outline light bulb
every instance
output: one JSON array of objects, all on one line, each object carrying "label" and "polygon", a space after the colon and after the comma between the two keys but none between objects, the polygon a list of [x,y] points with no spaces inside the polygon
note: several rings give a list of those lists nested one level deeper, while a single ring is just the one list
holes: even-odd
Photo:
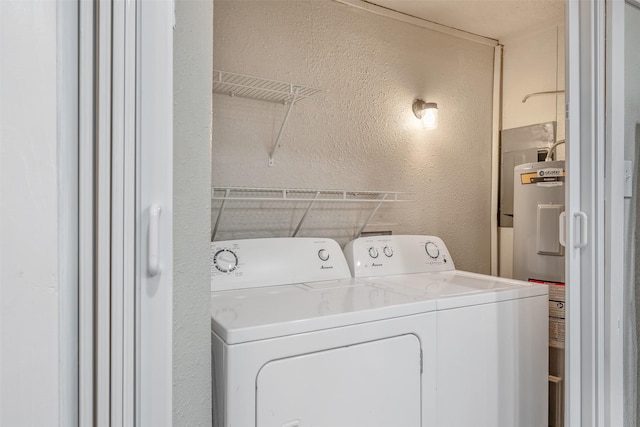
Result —
[{"label": "light bulb", "polygon": [[423,128],[430,129],[435,129],[438,124],[438,107],[436,103],[430,102],[427,103],[420,99],[415,99],[412,105],[413,112],[416,117],[421,120]]},{"label": "light bulb", "polygon": [[422,111],[422,124],[425,129],[433,129],[437,128],[438,122],[438,108],[434,105],[432,106],[430,105]]}]

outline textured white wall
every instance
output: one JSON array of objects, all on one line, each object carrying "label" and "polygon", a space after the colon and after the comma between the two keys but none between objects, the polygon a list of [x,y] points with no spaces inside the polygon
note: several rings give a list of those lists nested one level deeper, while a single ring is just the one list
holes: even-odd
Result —
[{"label": "textured white wall", "polygon": [[1,1],[0,6],[0,427],[58,425],[59,351],[58,306],[58,218],[56,94],[56,2],[41,2]]},{"label": "textured white wall", "polygon": [[[565,94],[536,96],[528,99],[526,103],[522,103],[523,97],[531,93],[544,91],[565,90],[564,27],[554,25],[501,41],[504,45],[503,66],[503,85],[502,130],[551,121],[557,121],[557,140],[565,138]],[[512,277],[513,263],[513,228],[499,227],[499,275],[503,277]],[[557,159],[564,159],[564,144],[557,147]]]},{"label": "textured white wall", "polygon": [[504,46],[503,65],[503,103],[502,128],[507,129],[545,122],[558,121],[558,139],[564,139],[564,108],[565,98],[564,94],[552,95],[542,95],[529,98],[526,103],[522,103],[523,96],[536,92],[560,90],[564,90],[565,86],[564,63],[564,26],[550,26],[536,31],[501,41]]},{"label": "textured white wall", "polygon": [[173,425],[179,426],[194,425],[211,425],[211,361],[210,338],[210,243],[210,179],[211,93],[213,3],[207,0],[180,0],[175,3],[176,19],[174,38],[174,219],[173,227],[174,233],[173,320]]},{"label": "textured white wall", "polygon": [[[416,203],[385,208],[373,220],[375,229],[391,229],[395,234],[414,233],[440,235],[448,245],[459,268],[486,273],[490,271],[491,117],[492,110],[493,48],[372,14],[328,0],[304,1],[254,1],[216,0],[214,30],[214,68],[223,70],[318,87],[327,91],[316,100],[303,100],[295,107],[274,158],[275,167],[267,167],[268,153],[285,113],[286,106],[214,94],[214,111],[212,177],[213,185],[409,191],[416,194]],[[335,238],[344,245],[357,231],[357,226],[332,228],[330,221],[350,214],[337,206],[325,207],[325,212],[316,211],[310,221],[311,227],[300,235],[320,234]],[[439,104],[440,124],[437,130],[423,130],[410,109],[414,97]],[[285,235],[297,223],[292,217],[287,225],[265,217],[279,213],[257,206],[255,216],[247,221],[274,235]],[[221,233],[217,240],[246,235],[224,231],[252,227],[229,206],[229,212],[221,221]],[[360,220],[369,213],[362,211]]]}]

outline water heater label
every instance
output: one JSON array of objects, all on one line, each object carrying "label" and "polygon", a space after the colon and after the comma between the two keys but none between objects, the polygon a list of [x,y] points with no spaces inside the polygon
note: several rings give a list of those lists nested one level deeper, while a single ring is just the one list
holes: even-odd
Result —
[{"label": "water heater label", "polygon": [[535,184],[543,186],[560,186],[564,183],[566,172],[561,168],[546,168],[538,171],[521,174],[521,184]]},{"label": "water heater label", "polygon": [[562,168],[546,168],[538,171],[538,176],[541,177],[558,176],[556,177],[564,176],[565,172]]}]

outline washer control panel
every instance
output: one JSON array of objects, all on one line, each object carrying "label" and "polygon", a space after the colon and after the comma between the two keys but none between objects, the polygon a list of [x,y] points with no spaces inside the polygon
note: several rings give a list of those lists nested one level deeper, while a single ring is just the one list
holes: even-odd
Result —
[{"label": "washer control panel", "polygon": [[340,246],[333,239],[319,238],[267,238],[211,242],[211,290],[216,291],[248,288],[350,278],[350,272]]},{"label": "washer control panel", "polygon": [[367,277],[419,273],[454,270],[455,268],[447,247],[441,239],[435,236],[409,235],[398,235],[396,236],[375,236],[356,239],[348,243],[345,247],[344,252],[353,277]]}]

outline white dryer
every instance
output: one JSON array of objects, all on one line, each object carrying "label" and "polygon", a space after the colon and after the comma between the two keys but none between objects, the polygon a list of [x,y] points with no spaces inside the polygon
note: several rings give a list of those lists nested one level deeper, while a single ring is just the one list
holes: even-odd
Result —
[{"label": "white dryer", "polygon": [[354,277],[365,278],[369,285],[402,293],[417,300],[436,298],[436,367],[437,371],[436,388],[436,425],[440,427],[538,427],[548,425],[548,287],[524,282],[456,270],[452,257],[441,239],[429,236],[399,236],[360,237],[345,246],[345,254]]},{"label": "white dryer", "polygon": [[213,426],[240,427],[304,427],[308,426],[345,427],[428,427],[435,426],[435,300],[427,298],[416,299],[393,291],[393,285],[382,288],[352,279],[342,251],[335,241],[322,238],[282,238],[212,242],[211,314],[213,373]]}]

